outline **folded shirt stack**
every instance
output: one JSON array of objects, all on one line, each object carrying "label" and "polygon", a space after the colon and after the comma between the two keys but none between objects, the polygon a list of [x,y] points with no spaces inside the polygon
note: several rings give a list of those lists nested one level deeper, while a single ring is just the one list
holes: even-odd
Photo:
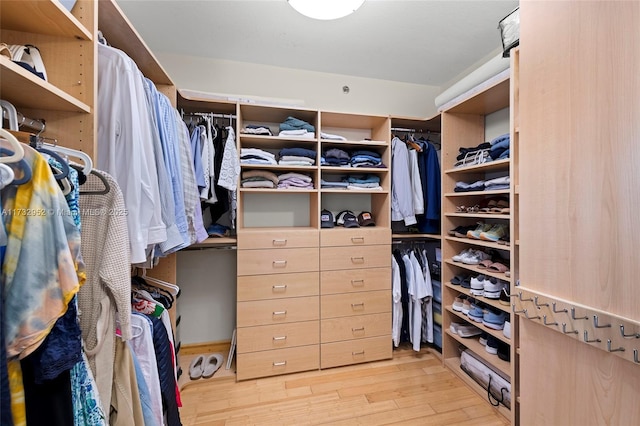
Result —
[{"label": "folded shirt stack", "polygon": [[293,172],[278,175],[279,182],[277,186],[279,189],[296,188],[303,188],[312,189],[314,188],[311,176]]},{"label": "folded shirt stack", "polygon": [[315,138],[315,127],[312,125],[302,120],[289,116],[284,122],[280,123],[279,128],[279,136],[287,137],[292,136],[296,137]]},{"label": "folded shirt stack", "polygon": [[242,172],[241,181],[241,186],[244,188],[275,188],[279,184],[279,180],[278,176],[274,173],[267,170],[251,170]]},{"label": "folded shirt stack", "polygon": [[337,148],[327,149],[323,156],[322,163],[329,166],[342,167],[351,167],[351,158],[349,154],[345,151]]},{"label": "folded shirt stack", "polygon": [[502,135],[495,138],[490,142],[491,146],[489,152],[492,159],[497,160],[509,158],[510,152],[510,136],[508,133]]},{"label": "folded shirt stack", "polygon": [[510,176],[503,176],[505,177],[500,177],[484,181],[484,190],[487,191],[500,190],[509,189],[510,185]]},{"label": "folded shirt stack", "polygon": [[472,183],[468,183],[460,181],[456,182],[455,189],[454,187],[454,192],[464,192],[477,191],[481,191],[485,189],[485,181],[480,180]]},{"label": "folded shirt stack", "polygon": [[338,135],[331,134],[323,132],[321,132],[320,135],[321,139],[329,140],[346,141],[347,139],[345,137]]},{"label": "folded shirt stack", "polygon": [[310,149],[298,147],[291,148],[282,148],[279,153],[279,158],[278,165],[301,166],[310,166],[315,164],[316,155],[316,151]]},{"label": "folded shirt stack", "polygon": [[382,190],[382,187],[380,185],[380,177],[373,175],[350,175],[344,179],[348,184],[347,189],[358,190]]},{"label": "folded shirt stack", "polygon": [[321,179],[321,188],[332,189],[341,189],[345,190],[349,187],[349,183],[346,179],[343,181],[327,181],[323,179]]},{"label": "folded shirt stack", "polygon": [[459,161],[464,159],[470,155],[468,154],[473,154],[479,151],[488,149],[492,148],[490,142],[484,142],[474,147],[467,147],[469,148],[461,147],[459,149],[459,155],[455,158]]},{"label": "folded shirt stack", "polygon": [[260,125],[246,125],[241,131],[241,133],[248,134],[261,135],[265,135],[272,136],[272,132],[271,131],[268,127]]},{"label": "folded shirt stack", "polygon": [[240,153],[240,163],[243,164],[271,165],[276,165],[278,164],[275,158],[275,155],[269,152],[256,148],[241,148]]},{"label": "folded shirt stack", "polygon": [[387,167],[382,163],[380,154],[372,151],[363,150],[359,150],[352,154],[350,162],[352,167],[377,167],[382,168]]}]

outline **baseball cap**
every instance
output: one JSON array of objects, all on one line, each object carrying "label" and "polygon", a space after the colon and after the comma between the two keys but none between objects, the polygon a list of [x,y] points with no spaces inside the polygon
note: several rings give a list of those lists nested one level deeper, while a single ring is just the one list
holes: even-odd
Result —
[{"label": "baseball cap", "polygon": [[358,215],[357,219],[360,226],[375,226],[375,222],[370,212],[362,212]]},{"label": "baseball cap", "polygon": [[339,213],[336,218],[336,224],[343,226],[346,228],[359,227],[358,221],[356,216],[353,212],[348,210],[344,210]]},{"label": "baseball cap", "polygon": [[321,213],[321,228],[333,228],[334,226],[334,222],[333,215],[330,210],[323,209]]}]

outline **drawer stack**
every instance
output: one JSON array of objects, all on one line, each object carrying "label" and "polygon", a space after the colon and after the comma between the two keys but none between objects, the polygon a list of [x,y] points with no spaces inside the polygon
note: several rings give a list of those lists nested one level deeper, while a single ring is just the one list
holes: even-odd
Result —
[{"label": "drawer stack", "polygon": [[391,328],[392,324],[391,311],[391,285],[390,230],[382,228],[363,228],[353,229],[340,229],[322,230],[320,238],[320,318],[321,368],[326,368],[391,358],[392,354]]},{"label": "drawer stack", "polygon": [[279,229],[275,230],[246,230],[238,233],[237,330],[237,379],[241,380],[289,373],[319,368],[319,267],[318,230]]}]

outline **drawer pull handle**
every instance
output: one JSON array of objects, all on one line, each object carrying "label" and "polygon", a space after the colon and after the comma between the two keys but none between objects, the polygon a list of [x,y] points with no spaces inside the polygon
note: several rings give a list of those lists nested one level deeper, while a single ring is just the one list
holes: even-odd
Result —
[{"label": "drawer pull handle", "polygon": [[273,285],[272,288],[274,290],[286,290],[287,286],[288,285]]},{"label": "drawer pull handle", "polygon": [[364,243],[365,239],[364,237],[351,237],[351,241],[354,243]]},{"label": "drawer pull handle", "polygon": [[277,260],[272,262],[273,267],[286,267],[287,263],[287,261],[285,260]]},{"label": "drawer pull handle", "polygon": [[365,352],[363,349],[362,351],[356,352],[352,352],[352,356],[360,355],[364,355],[365,353]]},{"label": "drawer pull handle", "polygon": [[286,315],[287,311],[285,310],[283,311],[275,311],[273,312],[273,316],[284,315]]},{"label": "drawer pull handle", "polygon": [[273,337],[273,340],[276,341],[281,341],[286,340],[287,336],[280,336],[278,337]]},{"label": "drawer pull handle", "polygon": [[364,286],[364,279],[360,279],[356,280],[351,280],[352,287],[353,286]]},{"label": "drawer pull handle", "polygon": [[285,246],[287,243],[287,239],[273,239],[272,244],[275,246]]},{"label": "drawer pull handle", "polygon": [[358,328],[352,328],[352,332],[355,332],[353,333],[360,331],[364,332],[365,328],[366,327],[360,327]]},{"label": "drawer pull handle", "polygon": [[352,303],[351,306],[353,308],[360,306],[364,308],[364,302],[360,302],[358,303]]},{"label": "drawer pull handle", "polygon": [[283,361],[279,362],[273,362],[273,366],[284,366],[286,365],[286,361]]},{"label": "drawer pull handle", "polygon": [[351,261],[354,263],[363,263],[365,262],[365,258],[363,257],[351,257]]}]

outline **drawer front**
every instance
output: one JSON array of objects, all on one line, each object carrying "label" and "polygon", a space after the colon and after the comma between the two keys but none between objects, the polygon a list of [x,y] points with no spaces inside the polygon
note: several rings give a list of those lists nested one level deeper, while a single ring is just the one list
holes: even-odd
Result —
[{"label": "drawer front", "polygon": [[321,344],[321,368],[328,368],[359,363],[392,358],[392,340],[390,335],[384,336],[340,342]]},{"label": "drawer front", "polygon": [[346,270],[326,271],[320,272],[320,294],[329,294],[353,292],[358,292],[374,290],[387,290],[391,289],[391,268],[371,268],[367,269],[356,269]]},{"label": "drawer front", "polygon": [[294,248],[305,247],[317,247],[319,243],[319,236],[317,230],[307,229],[298,230],[294,229],[275,229],[271,230],[265,229],[259,229],[255,230],[242,230],[237,233],[237,248],[241,250],[248,249]]},{"label": "drawer front", "polygon": [[275,250],[271,249],[255,250],[238,250],[237,255],[237,273],[239,276],[250,275],[275,274],[292,273],[318,271],[319,264],[318,257],[318,248],[300,248],[296,249],[283,249]]},{"label": "drawer front", "polygon": [[325,343],[382,336],[389,336],[391,333],[392,321],[392,317],[391,313],[384,313],[380,314],[366,315],[328,319],[321,320],[321,342]]},{"label": "drawer front", "polygon": [[343,228],[337,227],[337,228],[321,230],[320,235],[320,246],[328,247],[329,246],[354,246],[391,244],[391,230],[388,228],[366,227],[356,228]]},{"label": "drawer front", "polygon": [[347,317],[349,316],[391,312],[392,304],[391,291],[387,290],[365,292],[327,295],[321,296],[320,305],[321,303],[321,315],[322,319],[329,318]]},{"label": "drawer front", "polygon": [[304,321],[311,321],[319,319],[319,299],[317,295],[312,297],[308,297],[277,299],[260,301],[246,301],[237,303],[237,327],[250,327],[260,325],[266,325],[281,324]]},{"label": "drawer front", "polygon": [[237,329],[237,353],[244,353],[268,350],[281,349],[300,346],[315,345],[319,343],[319,321],[307,321],[303,322],[252,327],[243,327]]},{"label": "drawer front", "polygon": [[257,352],[238,354],[236,360],[237,380],[244,380],[253,378],[287,374],[295,372],[318,369],[319,367],[319,345],[314,345],[291,348]]},{"label": "drawer front", "polygon": [[389,245],[373,245],[375,246],[333,247],[324,247],[320,248],[320,267],[322,271],[362,268],[387,267],[391,267],[391,251]]},{"label": "drawer front", "polygon": [[261,275],[243,276],[237,277],[237,301],[261,300],[292,297],[315,296],[319,294],[319,272],[303,273],[266,275]]}]

